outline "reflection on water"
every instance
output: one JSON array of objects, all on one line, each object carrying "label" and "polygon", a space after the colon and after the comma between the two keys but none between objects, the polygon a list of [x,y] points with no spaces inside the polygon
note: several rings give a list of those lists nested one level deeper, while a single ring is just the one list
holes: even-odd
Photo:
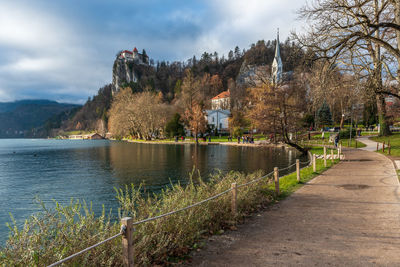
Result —
[{"label": "reflection on water", "polygon": [[196,167],[204,178],[217,169],[224,171],[236,170],[250,172],[260,169],[271,171],[274,166],[285,167],[293,162],[298,155],[296,151],[279,148],[253,147],[242,147],[218,145],[205,146],[140,144],[99,140],[54,140],[0,139],[0,244],[5,240],[8,230],[4,223],[9,222],[9,211],[20,222],[39,209],[33,200],[37,195],[44,203],[50,204],[54,199],[65,205],[72,198],[82,199],[93,202],[93,208],[96,213],[100,213],[103,203],[108,211],[111,207],[115,211],[118,205],[115,196],[115,189],[132,183],[137,184],[145,182],[147,188],[155,191],[160,189],[172,182],[187,182],[189,173]]}]

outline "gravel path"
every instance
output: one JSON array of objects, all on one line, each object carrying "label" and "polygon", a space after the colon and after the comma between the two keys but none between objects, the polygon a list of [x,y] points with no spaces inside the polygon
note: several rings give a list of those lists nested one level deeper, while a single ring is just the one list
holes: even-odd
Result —
[{"label": "gravel path", "polygon": [[239,226],[237,231],[231,231],[220,236],[210,238],[205,248],[194,253],[191,266],[400,266],[400,206],[399,183],[392,162],[384,156],[377,153],[353,149],[344,151],[346,160],[325,172],[297,191],[285,200],[254,216],[243,225]]}]

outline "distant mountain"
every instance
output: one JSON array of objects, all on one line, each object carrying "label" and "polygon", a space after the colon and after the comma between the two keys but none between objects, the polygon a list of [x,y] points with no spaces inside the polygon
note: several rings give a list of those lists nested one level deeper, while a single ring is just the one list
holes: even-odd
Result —
[{"label": "distant mountain", "polygon": [[36,135],[35,128],[42,128],[47,121],[60,115],[61,113],[66,114],[75,111],[82,106],[74,104],[59,103],[55,101],[45,100],[20,100],[22,101],[8,102],[0,102],[0,138],[32,137],[40,137]]}]

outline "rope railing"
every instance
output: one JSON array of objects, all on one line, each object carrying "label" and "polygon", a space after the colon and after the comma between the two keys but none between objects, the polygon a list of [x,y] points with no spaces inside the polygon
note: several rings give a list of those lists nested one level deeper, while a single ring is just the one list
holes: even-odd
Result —
[{"label": "rope railing", "polygon": [[[186,207],[163,214],[135,222],[132,221],[132,218],[123,218],[125,219],[129,219],[128,226],[125,224],[121,226],[120,232],[104,240],[93,245],[78,252],[56,262],[48,266],[49,267],[57,266],[65,262],[90,250],[99,246],[120,236],[121,236],[129,241],[122,244],[131,244],[130,239],[130,234],[133,230],[133,226],[152,221],[175,214],[195,207],[207,202],[213,200],[222,196],[230,192],[232,192],[236,199],[236,191],[236,189],[244,187],[256,183],[266,178],[267,178],[273,174],[278,175],[276,183],[278,182],[278,191],[279,189],[279,180],[280,178],[277,172],[285,171],[291,168],[296,165],[308,164],[302,168],[296,167],[298,176],[296,177],[299,181],[299,171],[304,168],[311,165],[313,161],[313,155],[309,152],[310,159],[308,161],[302,162],[296,159],[296,163],[292,164],[287,167],[281,169],[277,169],[263,176],[245,183],[238,185],[234,184],[234,187],[228,189],[222,192],[201,201],[195,203]],[[233,197],[232,201],[232,205],[236,205],[236,201]],[[129,250],[129,245],[123,249]],[[132,265],[128,264],[128,266],[133,266],[133,258],[132,260]],[[124,253],[124,255],[128,255],[130,253]],[[236,211],[236,207],[235,208],[231,207]],[[129,260],[125,261],[129,263]]]},{"label": "rope railing", "polygon": [[237,185],[237,189],[238,188],[244,187],[249,185],[260,181],[266,178],[274,173],[274,171],[271,172],[261,177],[256,179],[240,185]]},{"label": "rope railing", "polygon": [[54,263],[48,266],[49,267],[51,267],[59,265],[69,260],[86,252],[101,245],[118,237],[122,235],[123,235],[123,227],[121,227],[121,232],[104,240],[82,250],[65,258]]},{"label": "rope railing", "polygon": [[149,218],[139,221],[133,223],[132,225],[138,225],[147,222],[162,218],[188,209],[198,206],[206,202],[210,201],[219,197],[233,190],[230,188],[218,194],[208,198],[196,203],[177,210],[169,212],[164,214]]}]

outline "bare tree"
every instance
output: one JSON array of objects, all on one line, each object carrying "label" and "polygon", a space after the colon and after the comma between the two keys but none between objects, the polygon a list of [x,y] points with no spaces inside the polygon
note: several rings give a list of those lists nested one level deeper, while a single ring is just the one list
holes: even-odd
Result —
[{"label": "bare tree", "polygon": [[398,67],[394,73],[389,63],[395,61],[400,62],[399,41],[400,20],[398,0],[317,0],[300,10],[300,16],[312,24],[304,36],[295,36],[300,43],[312,49],[318,57],[330,60],[331,64],[340,64],[344,66],[353,68],[353,73],[359,73],[361,68],[366,78],[370,83],[375,95],[381,127],[381,134],[390,134],[387,120],[385,103],[384,99],[385,95],[393,95],[400,98],[399,94],[383,89],[383,77],[390,76],[399,80]]},{"label": "bare tree", "polygon": [[149,140],[160,137],[162,134],[168,118],[170,118],[172,113],[171,107],[166,104],[162,103],[162,96],[152,92],[145,92],[133,94],[131,89],[128,87],[123,89],[117,94],[114,97],[110,111],[109,126],[110,130],[113,134],[121,137],[129,135],[139,138]]}]

